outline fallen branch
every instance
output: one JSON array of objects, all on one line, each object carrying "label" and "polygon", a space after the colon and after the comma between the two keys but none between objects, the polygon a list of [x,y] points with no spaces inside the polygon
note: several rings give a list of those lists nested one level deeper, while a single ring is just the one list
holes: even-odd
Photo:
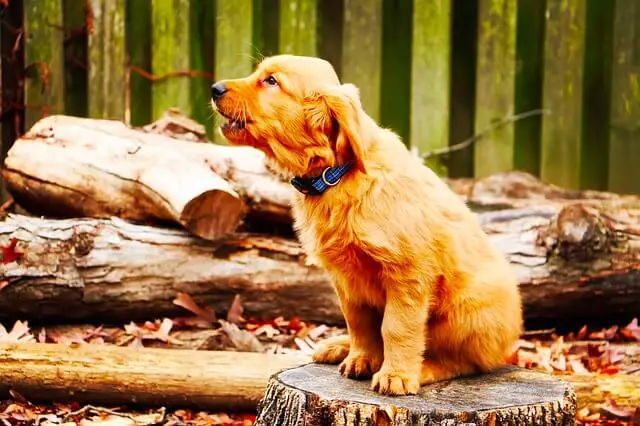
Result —
[{"label": "fallen branch", "polygon": [[285,356],[248,353],[201,351],[172,349],[140,348],[136,349],[93,345],[68,346],[56,344],[29,343],[25,344],[0,344],[0,393],[6,396],[12,388],[30,401],[57,400],[72,400],[84,403],[97,403],[101,405],[138,405],[192,407],[238,411],[253,410],[262,396],[266,383],[271,375],[282,369],[303,364],[310,360],[306,356],[289,355]]},{"label": "fallen branch", "polygon": [[459,143],[438,149],[432,150],[422,155],[422,158],[425,160],[431,157],[444,155],[467,148],[490,133],[500,128],[512,123],[531,117],[544,114],[549,114],[551,110],[537,109],[513,115],[509,115],[495,122],[490,126],[482,131]]}]

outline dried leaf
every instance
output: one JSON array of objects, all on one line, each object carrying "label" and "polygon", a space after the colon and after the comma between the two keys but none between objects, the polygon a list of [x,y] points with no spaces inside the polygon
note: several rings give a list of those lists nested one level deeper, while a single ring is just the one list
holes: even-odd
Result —
[{"label": "dried leaf", "polygon": [[604,339],[610,341],[615,339],[616,338],[619,327],[615,325],[605,330],[604,331]]},{"label": "dried leaf", "polygon": [[280,334],[280,331],[275,328],[270,324],[266,324],[261,326],[254,331],[255,336],[261,336],[263,335],[270,339]]},{"label": "dried leaf", "polygon": [[638,318],[634,318],[621,332],[627,337],[631,340],[639,341],[640,343],[640,327],[638,322]]},{"label": "dried leaf", "polygon": [[326,325],[322,324],[313,328],[310,330],[308,335],[311,339],[316,340],[320,339],[329,329],[330,328]]},{"label": "dried leaf", "polygon": [[240,298],[240,295],[236,294],[228,311],[227,316],[227,321],[236,324],[238,324],[244,321],[242,317],[243,309]]},{"label": "dried leaf", "polygon": [[560,355],[560,356],[550,362],[550,364],[555,370],[560,371],[566,371],[567,367],[566,357],[564,355]]},{"label": "dried leaf", "polygon": [[591,373],[586,369],[584,365],[580,360],[575,359],[570,361],[570,365],[571,369],[575,374],[582,375],[590,375]]},{"label": "dried leaf", "polygon": [[173,321],[167,318],[164,318],[156,334],[162,338],[163,340],[167,341],[170,339],[169,334],[173,326]]},{"label": "dried leaf", "polygon": [[141,339],[142,338],[136,337],[127,344],[127,347],[132,348],[143,348],[144,346]]},{"label": "dried leaf", "polygon": [[579,330],[579,331],[576,336],[576,340],[585,340],[588,335],[588,329],[586,325]]},{"label": "dried leaf", "polygon": [[264,352],[265,348],[253,333],[245,330],[241,330],[237,325],[226,321],[220,320],[221,327],[222,329],[236,349],[237,351],[244,352]]},{"label": "dried leaf", "polygon": [[126,334],[133,336],[135,339],[128,344],[129,347],[135,347],[142,346],[142,340],[158,340],[169,343],[181,345],[182,342],[170,336],[169,333],[173,327],[173,323],[171,319],[166,318],[159,322],[145,322],[141,327],[132,322],[124,326]]},{"label": "dried leaf", "polygon": [[193,317],[177,317],[172,319],[174,328],[197,328],[208,329],[212,327],[212,321],[207,320],[200,317],[197,316]]},{"label": "dried leaf", "polygon": [[193,313],[199,317],[211,323],[215,321],[216,319],[215,311],[210,307],[202,308],[196,304],[189,294],[182,292],[180,292],[174,300],[173,303]]},{"label": "dried leaf", "polygon": [[7,246],[0,246],[0,249],[2,253],[2,263],[5,264],[11,263],[16,261],[23,257],[24,253],[16,251],[17,242],[17,238],[12,238]]},{"label": "dried leaf", "polygon": [[0,342],[7,343],[12,343],[27,342],[35,340],[33,336],[29,332],[28,322],[16,321],[11,331],[9,333],[0,323]]},{"label": "dried leaf", "polygon": [[631,419],[634,415],[636,411],[635,408],[619,406],[614,400],[609,399],[606,404],[601,407],[600,410],[603,415],[619,419]]},{"label": "dried leaf", "polygon": [[314,347],[310,346],[308,342],[303,339],[297,338],[294,339],[294,340],[299,349],[304,353],[308,355],[312,355],[315,351]]}]

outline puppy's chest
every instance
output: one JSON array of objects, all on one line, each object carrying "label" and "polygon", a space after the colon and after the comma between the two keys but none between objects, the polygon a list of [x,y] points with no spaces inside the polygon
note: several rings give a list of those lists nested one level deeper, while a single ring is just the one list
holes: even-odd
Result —
[{"label": "puppy's chest", "polygon": [[340,218],[326,217],[322,220],[314,220],[307,222],[299,223],[300,237],[306,249],[314,255],[322,267],[339,278],[335,282],[337,286],[342,287],[340,290],[347,298],[374,306],[384,306],[385,292],[380,280],[381,266],[362,249],[349,226],[349,220],[345,217]]}]

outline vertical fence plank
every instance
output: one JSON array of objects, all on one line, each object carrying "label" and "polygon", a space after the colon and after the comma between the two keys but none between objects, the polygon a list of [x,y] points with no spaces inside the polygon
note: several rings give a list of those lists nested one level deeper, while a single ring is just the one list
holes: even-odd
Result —
[{"label": "vertical fence plank", "polygon": [[66,34],[64,42],[65,95],[65,114],[83,117],[87,115],[88,106],[87,85],[87,42],[88,34],[86,20],[88,3],[71,0],[63,0],[63,20]]},{"label": "vertical fence plank", "polygon": [[93,28],[88,37],[88,70],[89,116],[100,118],[123,119],[124,113],[125,87],[124,83],[125,71],[125,9],[124,0],[91,0],[87,3],[91,6],[93,15]]},{"label": "vertical fence plank", "polygon": [[615,12],[613,65],[612,74],[611,115],[609,169],[609,190],[622,193],[633,193],[640,194],[640,44],[640,4],[635,0],[617,0]]},{"label": "vertical fence plank", "polygon": [[35,122],[46,114],[64,113],[64,86],[62,12],[62,0],[24,0],[24,17],[25,39],[24,43],[25,55],[25,65],[27,72],[25,83],[25,130],[29,129]]},{"label": "vertical fence plank", "polygon": [[355,84],[359,88],[364,109],[375,121],[380,119],[380,95],[382,48],[382,0],[345,0],[344,7],[344,24],[342,62],[342,81]]},{"label": "vertical fence plank", "polygon": [[[451,71],[451,91],[450,124],[449,128],[450,138],[450,144],[460,143],[473,135],[474,129],[476,82],[475,76],[476,72],[478,12],[478,1],[452,0]],[[464,149],[450,153],[445,159],[449,177],[473,177],[474,144]]]},{"label": "vertical fence plank", "polygon": [[614,2],[603,2],[599,0],[587,0],[585,39],[582,128],[583,132],[580,164],[581,170],[580,183],[582,188],[601,190],[607,189],[608,180],[609,135],[611,72],[612,50],[613,46],[612,35]]},{"label": "vertical fence plank", "polygon": [[318,24],[317,19],[317,0],[280,0],[280,21],[279,44],[279,52],[282,53],[309,56],[317,56],[317,46],[318,42],[317,33]]},{"label": "vertical fence plank", "polygon": [[24,132],[24,110],[18,106],[23,105],[24,95],[21,84],[24,67],[24,37],[14,29],[23,27],[24,7],[23,2],[10,2],[4,10],[1,18],[4,25],[0,25],[0,51],[1,77],[0,96],[2,107],[2,125],[1,129],[0,158],[3,161],[14,140]]},{"label": "vertical fence plank", "polygon": [[254,62],[257,64],[262,58],[274,55],[278,53],[279,49],[280,15],[280,5],[278,0],[253,0],[253,13],[255,17],[253,23]]},{"label": "vertical fence plank", "polygon": [[[475,128],[478,133],[490,127],[496,122],[514,113],[515,109],[516,30],[516,0],[481,0],[479,4],[477,74]],[[474,156],[474,168],[476,177],[482,177],[495,173],[513,169],[514,153],[514,128],[512,123],[492,131],[476,144]]]},{"label": "vertical fence plank", "polygon": [[[418,148],[420,154],[448,146],[449,141],[450,95],[451,20],[452,7],[451,0],[414,0],[413,21],[412,66],[411,77],[411,145]],[[446,175],[446,169],[438,156],[427,162],[439,174]]]},{"label": "vertical fence plank", "polygon": [[191,0],[190,35],[190,53],[191,69],[199,72],[200,76],[192,79],[191,90],[192,118],[205,126],[209,138],[213,137],[213,128],[212,109],[210,103],[211,86],[213,79],[214,36],[215,30],[210,23],[214,21],[214,3],[210,0]]},{"label": "vertical fence plank", "polygon": [[152,121],[151,104],[152,89],[150,80],[135,72],[132,67],[149,72],[151,68],[151,0],[126,0],[126,17],[125,32],[128,67],[129,84],[127,97],[128,101],[125,113],[125,118],[128,123],[135,126],[145,125]]},{"label": "vertical fence plank", "polygon": [[342,47],[344,24],[344,0],[321,0],[319,4],[318,14],[319,28],[319,37],[318,52],[319,56],[331,63],[338,74],[342,79]]},{"label": "vertical fence plank", "polygon": [[544,181],[570,188],[578,188],[580,184],[580,163],[582,136],[583,73],[586,5],[585,0],[547,0],[547,16],[545,42],[543,97],[543,107],[551,112],[543,117],[541,149],[541,176]]},{"label": "vertical fence plank", "polygon": [[[519,114],[542,109],[542,85],[545,17],[546,5],[544,0],[519,0],[517,7],[517,63],[515,95],[516,99],[516,113]],[[515,143],[514,163],[516,169],[538,176],[540,172],[540,151],[541,115],[534,115],[514,123]]]},{"label": "vertical fence plank", "polygon": [[[254,51],[253,40],[253,0],[239,0],[231,1],[217,0],[216,7],[215,66],[215,80],[244,77],[252,71],[254,64],[253,55]],[[224,143],[224,138],[218,132],[214,132],[215,142]]]},{"label": "vertical fence plank", "polygon": [[382,55],[384,59],[382,62],[381,79],[384,83],[380,89],[380,124],[391,129],[401,137],[405,145],[410,146],[411,103],[412,32],[413,26],[413,2],[402,0],[383,0]]},{"label": "vertical fence plank", "polygon": [[190,90],[190,76],[179,76],[174,73],[188,71],[190,66],[189,53],[190,35],[189,30],[190,0],[152,0],[152,53],[151,58],[153,74],[157,77],[167,77],[160,80],[154,81],[152,85],[152,119],[158,119],[169,107],[178,107],[183,114],[189,116],[191,113]]}]

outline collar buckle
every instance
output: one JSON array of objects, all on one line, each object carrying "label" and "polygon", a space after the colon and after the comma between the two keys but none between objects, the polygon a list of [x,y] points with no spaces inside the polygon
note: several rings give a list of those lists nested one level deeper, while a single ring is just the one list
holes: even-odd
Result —
[{"label": "collar buckle", "polygon": [[332,168],[330,167],[328,167],[322,172],[321,177],[322,181],[325,185],[330,186],[334,186],[338,184],[341,181],[342,177],[343,176],[339,176],[336,181],[332,183],[328,181],[328,180],[326,176],[327,172]]}]

